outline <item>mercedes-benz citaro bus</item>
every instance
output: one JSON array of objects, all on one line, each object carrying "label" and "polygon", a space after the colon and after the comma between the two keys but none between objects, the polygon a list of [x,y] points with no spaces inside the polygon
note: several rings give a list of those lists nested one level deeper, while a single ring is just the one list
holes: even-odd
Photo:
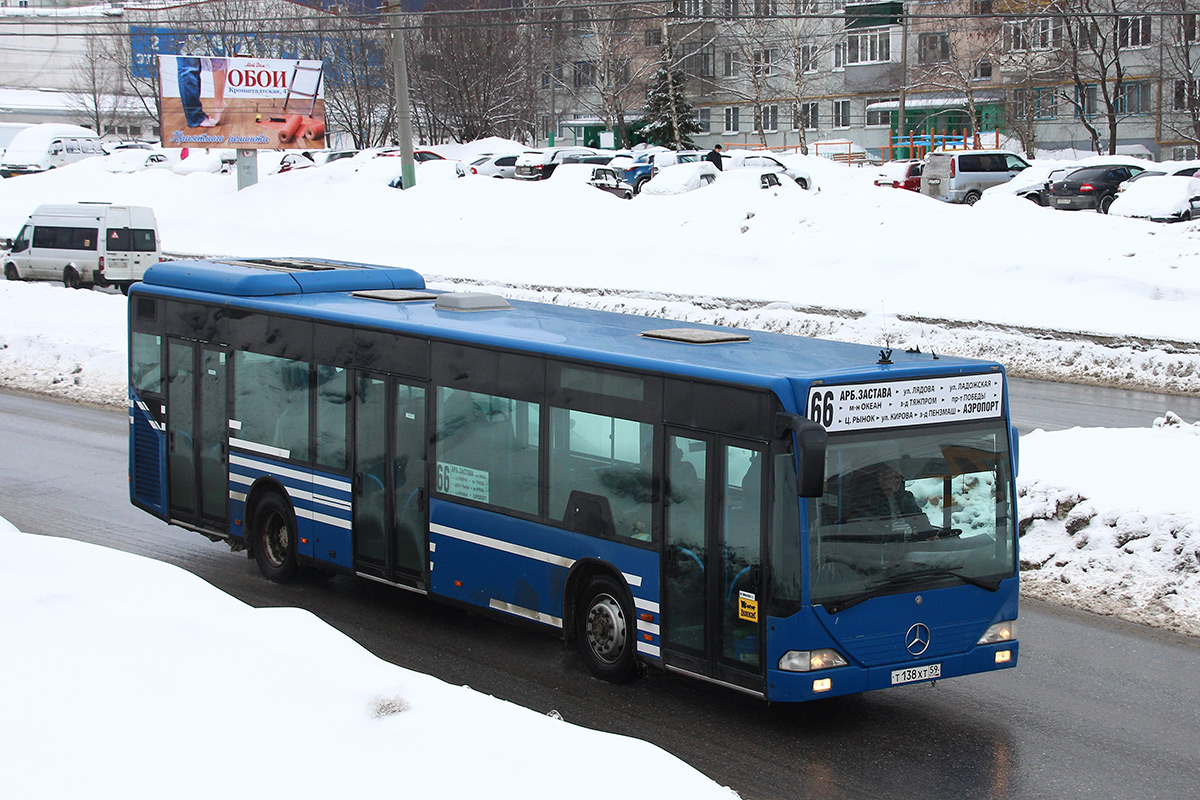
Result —
[{"label": "mercedes-benz citaro bus", "polygon": [[158,517],[245,551],[268,579],[284,583],[316,570],[361,576],[446,602],[549,628],[577,645],[592,674],[618,682],[649,666],[686,674],[773,701],[802,701],[1014,667],[1017,661],[1018,562],[1014,481],[1016,433],[1009,423],[1006,377],[997,363],[505,299],[486,293],[430,291],[413,270],[306,259],[175,261],[153,266],[129,294],[131,502]]}]

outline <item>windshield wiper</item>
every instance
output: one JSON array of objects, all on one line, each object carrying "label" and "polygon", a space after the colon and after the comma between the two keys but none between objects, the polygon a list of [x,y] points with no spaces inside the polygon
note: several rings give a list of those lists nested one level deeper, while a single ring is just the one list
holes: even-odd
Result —
[{"label": "windshield wiper", "polygon": [[872,584],[862,593],[829,603],[822,604],[828,613],[835,614],[873,598],[887,593],[891,589],[926,578],[937,577],[954,577],[968,584],[993,592],[997,591],[1000,585],[1000,580],[989,580],[972,577],[957,571],[948,569],[929,569],[895,575]]}]

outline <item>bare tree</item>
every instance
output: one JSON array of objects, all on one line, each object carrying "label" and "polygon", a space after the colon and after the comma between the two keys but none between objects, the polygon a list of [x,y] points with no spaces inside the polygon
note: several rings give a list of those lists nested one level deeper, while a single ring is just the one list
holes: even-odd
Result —
[{"label": "bare tree", "polygon": [[1200,12],[1193,0],[1162,0],[1159,10],[1171,15],[1161,17],[1161,65],[1162,98],[1161,117],[1165,129],[1181,139],[1194,145],[1200,145]]},{"label": "bare tree", "polygon": [[[515,24],[516,18],[511,6],[495,0],[457,0],[422,15],[420,26],[407,41],[410,81],[418,121],[426,138],[437,139],[443,133],[460,142],[491,136],[514,138],[531,129],[528,88],[531,82],[529,71],[528,38]],[[451,10],[470,12],[453,14],[439,13]]]},{"label": "bare tree", "polygon": [[79,123],[93,129],[101,135],[120,124],[128,124],[121,102],[124,77],[105,51],[106,38],[100,37],[101,30],[91,30],[84,41],[84,51],[72,64],[73,74],[68,102]]}]

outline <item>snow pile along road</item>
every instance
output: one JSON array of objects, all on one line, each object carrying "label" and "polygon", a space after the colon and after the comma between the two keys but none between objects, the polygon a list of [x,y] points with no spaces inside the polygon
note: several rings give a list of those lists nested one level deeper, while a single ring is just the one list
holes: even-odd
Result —
[{"label": "snow pile along road", "polygon": [[1036,431],[1021,438],[1019,497],[1022,593],[1147,625],[1200,635],[1200,496],[1195,489],[1195,465],[1200,462],[1200,422],[1188,424],[1170,412],[1150,430],[1075,429],[1053,432]]}]

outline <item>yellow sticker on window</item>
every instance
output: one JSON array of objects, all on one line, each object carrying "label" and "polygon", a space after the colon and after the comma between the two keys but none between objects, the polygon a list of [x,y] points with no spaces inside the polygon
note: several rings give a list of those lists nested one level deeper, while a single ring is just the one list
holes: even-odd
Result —
[{"label": "yellow sticker on window", "polygon": [[758,605],[755,595],[747,592],[739,592],[738,605],[738,613],[739,619],[751,622],[758,622]]}]

